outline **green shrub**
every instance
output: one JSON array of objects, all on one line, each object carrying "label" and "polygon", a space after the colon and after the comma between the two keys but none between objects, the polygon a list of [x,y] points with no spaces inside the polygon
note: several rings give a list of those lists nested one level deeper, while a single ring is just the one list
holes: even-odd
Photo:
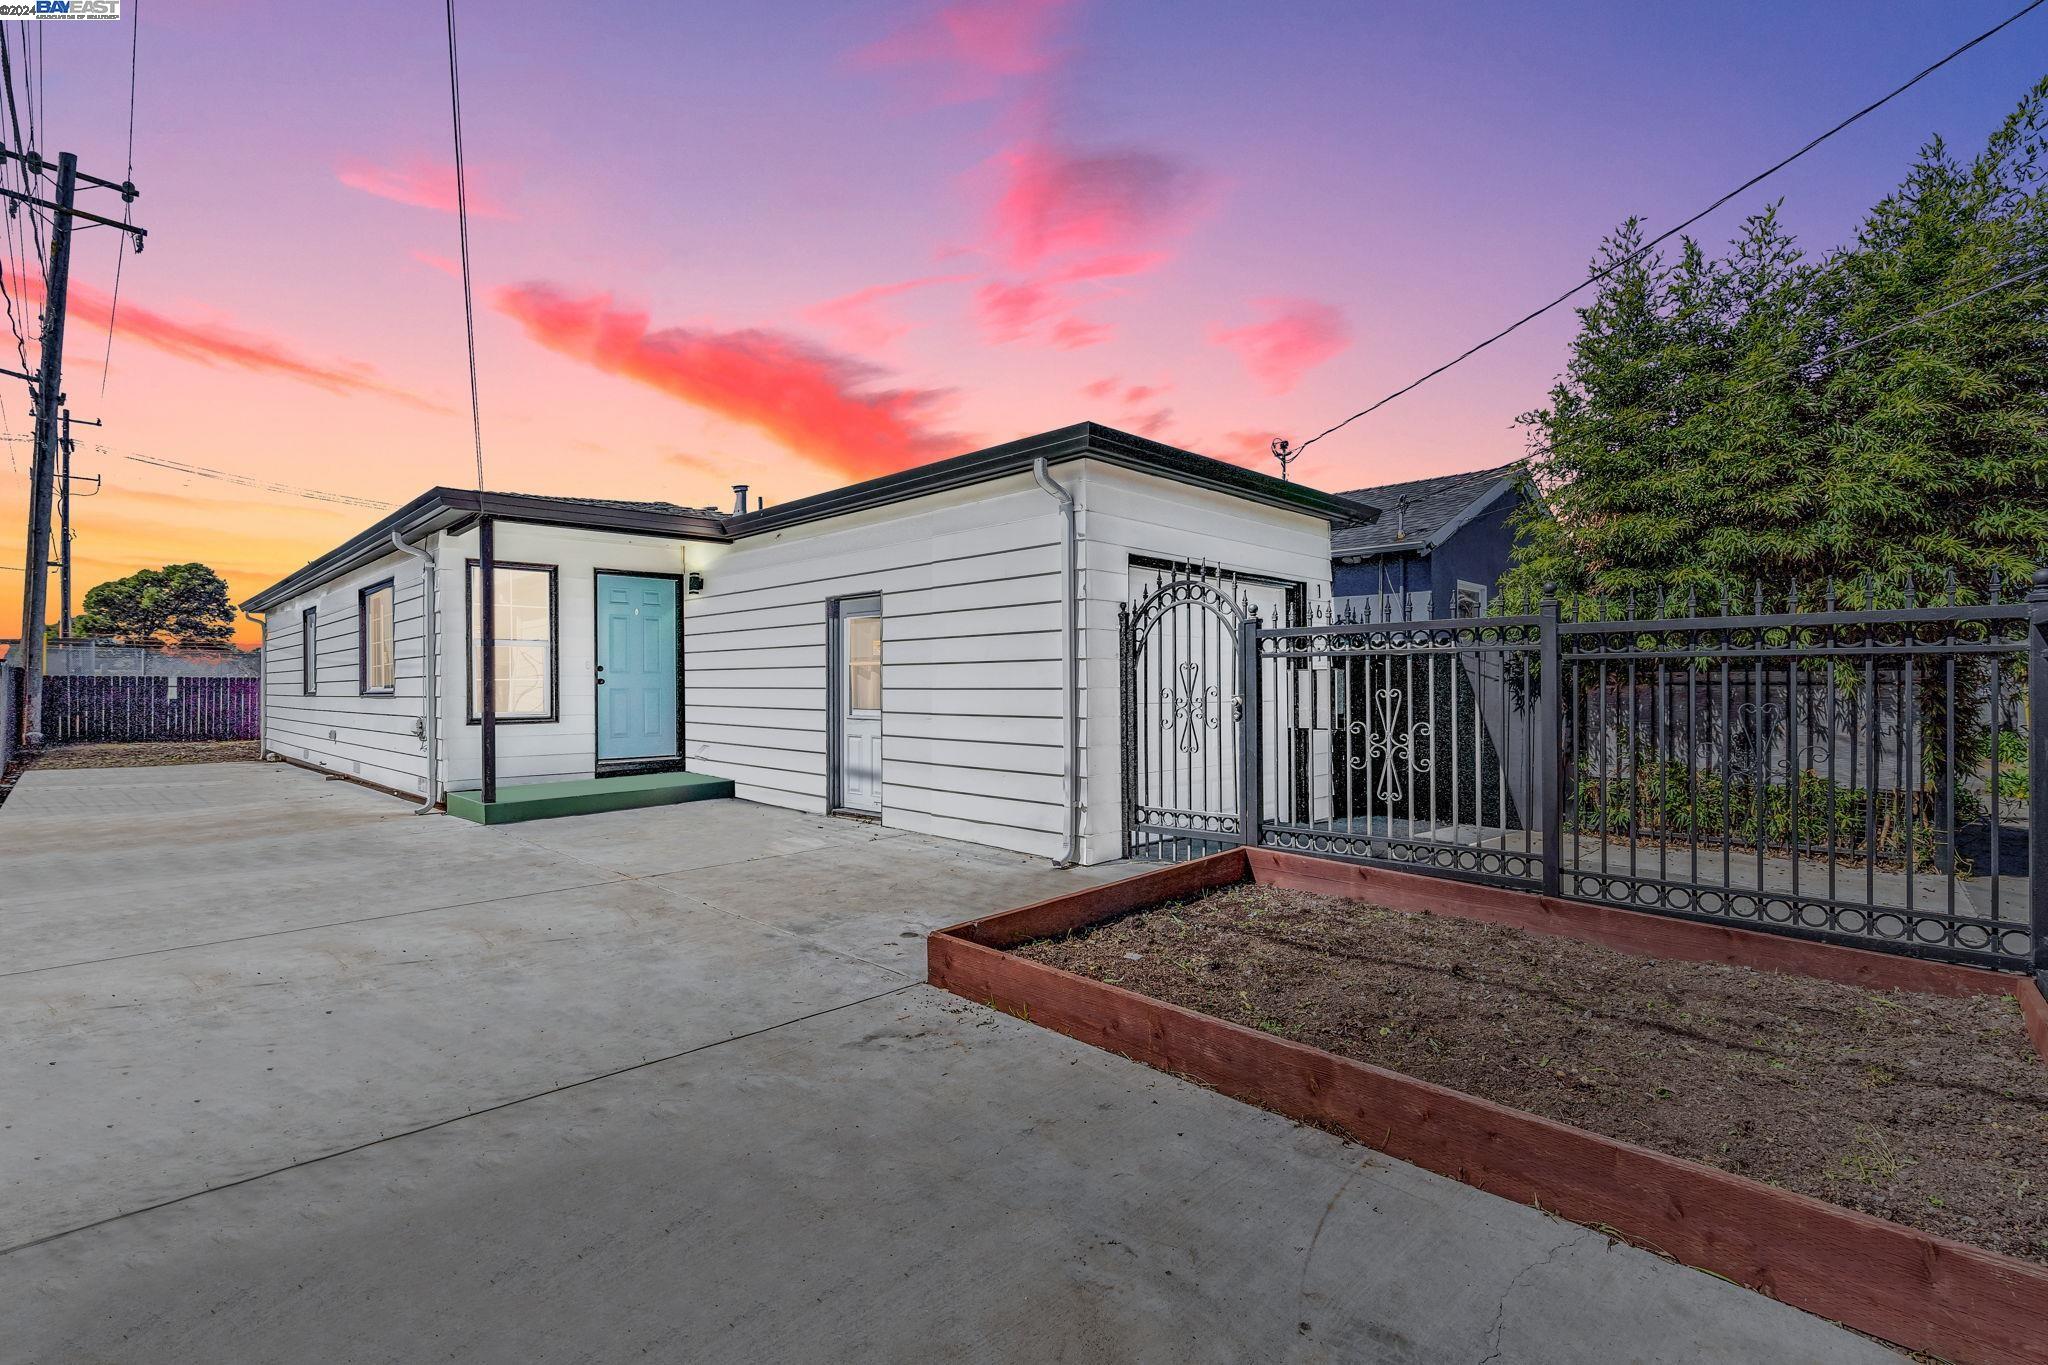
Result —
[{"label": "green shrub", "polygon": [[[1803,770],[1798,777],[1796,810],[1791,783],[1767,782],[1761,788],[1751,779],[1727,780],[1718,772],[1691,773],[1682,762],[1639,761],[1633,774],[1580,775],[1574,816],[1566,827],[1620,839],[1659,838],[1719,844],[1725,835],[1731,846],[1790,848],[1795,840],[1802,849],[1823,849],[1832,844],[1838,855],[1904,861],[1908,812],[1911,806],[1915,865],[1931,866],[1937,809],[1930,792],[1869,791],[1833,783],[1819,773]],[[1959,825],[1977,817],[1977,802],[1969,792],[1959,791],[1955,818]]]},{"label": "green shrub", "polygon": [[2001,731],[1998,738],[1996,768],[1996,782],[2001,800],[2028,800],[2030,796],[2029,750],[2027,737],[2010,731]]}]

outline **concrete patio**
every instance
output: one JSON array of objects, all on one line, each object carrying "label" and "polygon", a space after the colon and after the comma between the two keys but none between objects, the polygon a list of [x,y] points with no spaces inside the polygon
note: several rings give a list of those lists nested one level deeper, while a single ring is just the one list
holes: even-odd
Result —
[{"label": "concrete patio", "polygon": [[1880,1361],[1892,1353],[1783,1305],[922,986],[923,932],[1116,875],[727,800],[495,828],[412,813],[396,799],[275,764],[30,773],[0,817],[0,1361],[1169,1361]]}]

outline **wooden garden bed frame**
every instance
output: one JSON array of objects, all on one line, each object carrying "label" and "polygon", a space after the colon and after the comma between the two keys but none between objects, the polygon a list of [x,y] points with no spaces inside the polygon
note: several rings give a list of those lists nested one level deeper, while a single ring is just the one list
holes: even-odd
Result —
[{"label": "wooden garden bed frame", "polygon": [[1493,922],[1663,959],[1723,963],[1862,986],[1949,995],[2014,994],[2020,1001],[2029,1039],[2048,1065],[2048,1000],[2024,977],[1293,854],[1235,849],[953,926],[928,939],[928,980],[945,990],[1296,1119],[1329,1128],[1393,1157],[1595,1228],[1900,1346],[1970,1362],[2048,1362],[2048,1268],[1914,1229],[1228,1022],[1010,954],[1013,945],[1242,881],[1359,899],[1379,906]]}]

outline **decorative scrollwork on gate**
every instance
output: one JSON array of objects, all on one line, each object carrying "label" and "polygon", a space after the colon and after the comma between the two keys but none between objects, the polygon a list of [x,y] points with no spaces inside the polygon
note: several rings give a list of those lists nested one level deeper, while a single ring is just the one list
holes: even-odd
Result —
[{"label": "decorative scrollwork on gate", "polygon": [[1219,726],[1218,689],[1214,686],[1203,687],[1201,666],[1194,662],[1183,662],[1178,667],[1178,691],[1172,688],[1161,688],[1161,729],[1177,732],[1177,747],[1181,752],[1193,754],[1201,749],[1203,728],[1215,729]]},{"label": "decorative scrollwork on gate", "polygon": [[1429,773],[1433,761],[1429,744],[1432,728],[1428,721],[1417,721],[1403,728],[1400,718],[1407,696],[1400,688],[1382,687],[1374,692],[1379,724],[1377,730],[1365,719],[1353,719],[1346,728],[1351,736],[1364,739],[1360,750],[1351,755],[1348,766],[1357,771],[1372,763],[1380,767],[1376,795],[1390,803],[1401,801],[1403,794],[1401,775],[1404,763],[1419,775]]}]

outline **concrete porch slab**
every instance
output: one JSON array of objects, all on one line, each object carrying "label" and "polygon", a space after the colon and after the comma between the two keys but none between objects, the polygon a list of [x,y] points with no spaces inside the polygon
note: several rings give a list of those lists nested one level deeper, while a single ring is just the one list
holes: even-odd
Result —
[{"label": "concrete porch slab", "polygon": [[485,804],[479,792],[450,792],[445,799],[448,814],[480,824],[492,825],[732,797],[735,784],[729,779],[684,772],[616,776],[558,782],[500,786],[496,800]]}]

